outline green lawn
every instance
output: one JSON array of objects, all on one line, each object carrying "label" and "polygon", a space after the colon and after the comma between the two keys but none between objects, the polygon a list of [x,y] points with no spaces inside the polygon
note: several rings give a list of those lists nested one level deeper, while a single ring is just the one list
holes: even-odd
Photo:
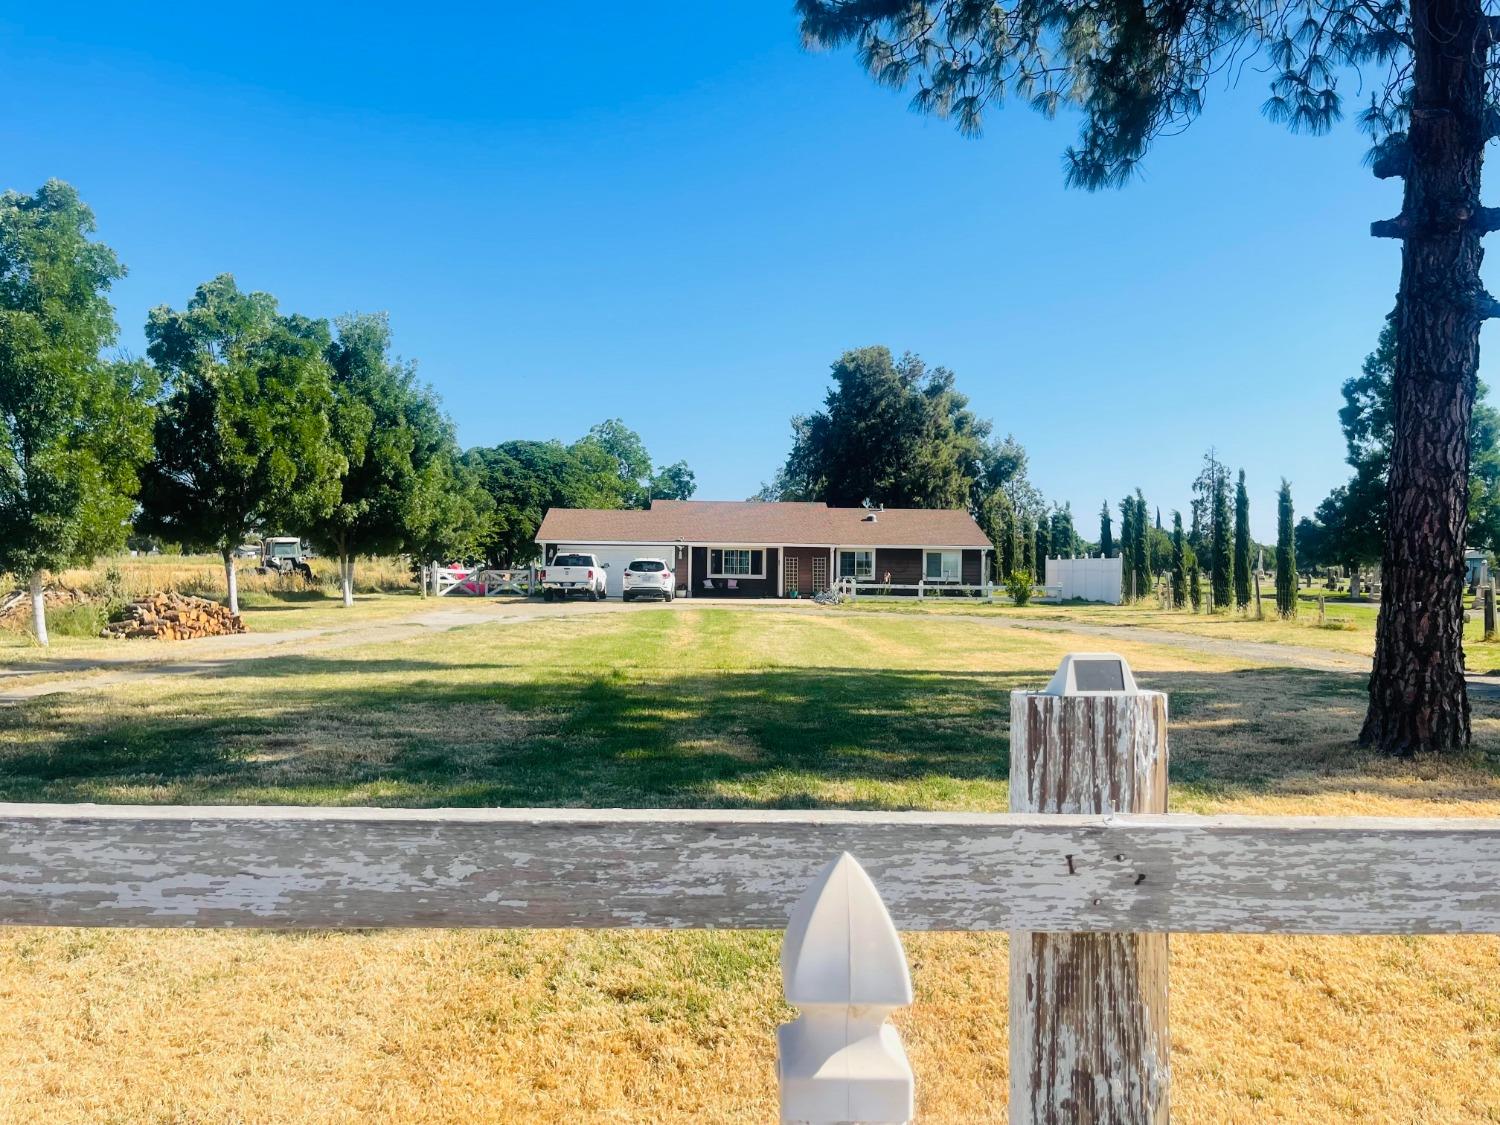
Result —
[{"label": "green lawn", "polygon": [[[36,701],[0,714],[0,798],[13,800],[341,803],[416,805],[702,805],[997,809],[1006,805],[1008,692],[1041,685],[1076,638],[931,617],[695,608],[571,617],[506,626],[485,625],[363,649],[249,661],[213,678],[174,678]],[[1146,681],[1172,692],[1175,801],[1198,804],[1323,770],[1338,774],[1370,765],[1346,746],[1362,700],[1362,677],[1277,668],[1154,645],[1122,645]]]},{"label": "green lawn", "polygon": [[[40,699],[0,712],[0,800],[93,801],[1005,808],[1009,690],[1042,685],[1067,649],[1097,648],[1099,639],[1002,628],[953,616],[681,607],[480,625],[356,650],[267,657],[210,677],[168,678]],[[595,1122],[765,1121],[775,1117],[774,1026],[792,1015],[781,999],[775,933],[391,931],[321,933],[18,930],[0,935],[0,1121]],[[1186,1121],[1500,1121],[1500,987],[1494,973],[1500,938],[1328,939],[1173,935],[1171,1008],[1175,1115]],[[1493,702],[1476,703],[1476,753],[1453,761],[1385,762],[1353,749],[1364,694],[1361,675],[1309,672],[1164,646],[1115,643],[1147,684],[1170,691],[1172,807],[1179,811],[1500,816],[1500,717]],[[907,934],[916,1003],[896,1015],[916,1072],[923,1121],[1003,1121],[1006,1077],[1004,934]]]},{"label": "green lawn", "polygon": [[[1034,604],[1029,606],[985,605],[959,598],[925,601],[860,599],[846,608],[882,612],[1013,617],[1024,620],[1163,630],[1226,640],[1293,645],[1361,655],[1373,654],[1378,603],[1349,601],[1348,595],[1307,588],[1299,590],[1299,612],[1294,619],[1281,620],[1274,613],[1274,589],[1268,584],[1263,586],[1263,618],[1230,610],[1212,614],[1162,609],[1153,604],[1114,606],[1088,603]],[[1486,671],[1500,664],[1500,643],[1484,643],[1482,621],[1477,614],[1464,627],[1470,667]],[[1321,623],[1317,605],[1320,593],[1325,603]]]}]

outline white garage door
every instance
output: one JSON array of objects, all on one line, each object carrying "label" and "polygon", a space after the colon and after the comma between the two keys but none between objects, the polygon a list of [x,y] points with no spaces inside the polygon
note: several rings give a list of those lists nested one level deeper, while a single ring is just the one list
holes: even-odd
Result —
[{"label": "white garage door", "polygon": [[559,546],[558,553],[575,551],[591,553],[602,563],[608,564],[606,569],[607,589],[609,597],[622,597],[623,571],[630,562],[643,558],[658,558],[664,560],[670,568],[674,565],[675,549],[668,545],[653,545],[624,547],[581,544]]}]

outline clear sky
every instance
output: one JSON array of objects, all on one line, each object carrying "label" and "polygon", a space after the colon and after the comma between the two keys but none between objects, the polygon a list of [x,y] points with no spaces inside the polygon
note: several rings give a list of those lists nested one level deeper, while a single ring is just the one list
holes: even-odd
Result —
[{"label": "clear sky", "polygon": [[140,353],[147,308],[186,302],[196,284],[223,271],[310,316],[387,309],[399,347],[441,393],[467,447],[519,437],[572,439],[614,415],[641,432],[657,461],[689,460],[704,498],[742,498],[771,476],[788,448],[788,417],[821,404],[829,365],[845,348],[880,343],[953,368],[976,411],[1025,443],[1034,480],[1050,499],[1072,501],[1080,532],[1095,536],[1099,503],[1138,485],[1165,511],[1182,506],[1206,446],[1249,474],[1256,536],[1274,535],[1274,487],[1286,475],[1303,512],[1346,476],[1336,415],[1339,386],[1372,347],[1397,285],[1398,245],[1369,238],[1368,222],[1398,213],[1398,182],[1378,183],[1361,163],[1366,141],[1349,122],[1327,138],[1294,137],[1259,116],[1266,78],[1254,70],[1212,96],[1202,121],[1156,148],[1141,179],[1121,191],[1090,194],[1064,188],[1060,159],[1077,126],[1017,107],[993,112],[978,142],[906,110],[907,95],[874,86],[848,55],[803,52],[788,3],[430,6],[37,4],[0,16],[0,58],[9,95],[0,125],[0,185],[29,191],[54,175],[76,184],[131,272],[115,293],[126,347]]}]

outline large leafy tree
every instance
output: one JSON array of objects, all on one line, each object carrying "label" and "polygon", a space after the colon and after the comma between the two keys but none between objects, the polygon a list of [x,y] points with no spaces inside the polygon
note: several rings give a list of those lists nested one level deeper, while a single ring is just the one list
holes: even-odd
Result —
[{"label": "large leafy tree", "polygon": [[579,444],[594,447],[614,463],[619,494],[618,503],[609,505],[630,508],[647,508],[653,499],[688,500],[696,490],[695,475],[684,460],[655,468],[642,438],[619,419],[610,419],[593,427]]},{"label": "large leafy tree", "polygon": [[493,565],[514,566],[529,564],[536,555],[535,535],[545,513],[552,507],[613,509],[623,506],[617,464],[594,443],[585,440],[569,446],[556,441],[515,440],[494,447],[470,449],[464,457],[495,505],[488,532],[482,544],[482,553]]},{"label": "large leafy tree", "polygon": [[9,191],[0,196],[0,571],[21,575],[29,584],[37,639],[47,644],[43,578],[46,571],[86,561],[123,544],[134,505],[138,468],[150,452],[152,377],[143,364],[103,360],[101,351],[116,340],[117,328],[107,290],[125,271],[110,248],[92,239],[95,218],[70,185],[54,179],[29,196]]},{"label": "large leafy tree", "polygon": [[1397,753],[1467,746],[1471,732],[1462,661],[1462,579],[1467,523],[1468,433],[1476,389],[1480,325],[1500,309],[1481,284],[1482,237],[1500,226],[1500,210],[1481,205],[1483,150],[1500,128],[1490,82],[1500,38],[1482,0],[1185,0],[1169,4],[1100,4],[1082,0],[796,0],[805,40],[820,45],[854,44],[863,65],[881,82],[899,87],[916,80],[915,108],[953,118],[963,133],[978,134],[985,109],[1010,95],[1049,114],[1070,106],[1083,116],[1081,136],[1065,157],[1068,182],[1088,188],[1124,184],[1158,137],[1179,131],[1199,115],[1212,82],[1254,71],[1243,65],[1258,53],[1271,77],[1266,114],[1296,130],[1324,132],[1342,115],[1344,68],[1359,71],[1355,88],[1370,95],[1359,121],[1375,137],[1374,174],[1405,180],[1401,214],[1372,224],[1372,234],[1402,241],[1396,332],[1395,410],[1377,647],[1361,741]]},{"label": "large leafy tree", "polygon": [[958,507],[975,509],[994,488],[1004,486],[1024,468],[1024,455],[1011,439],[997,445],[989,442],[990,424],[972,414],[966,398],[956,390],[954,373],[943,368],[928,368],[918,356],[908,354],[896,359],[885,346],[847,351],[832,367],[833,383],[822,411],[793,420],[793,448],[775,486],[776,499],[820,500],[839,507],[873,503],[896,507]]},{"label": "large leafy tree", "polygon": [[653,463],[640,436],[615,418],[594,427],[576,442],[514,440],[492,447],[471,449],[462,458],[491,502],[478,552],[496,566],[528,565],[536,555],[535,532],[551,507],[610,509],[647,507],[655,499],[689,499],[697,487],[692,470],[682,461],[652,469]]},{"label": "large leafy tree", "polygon": [[426,451],[415,458],[422,464],[419,483],[413,492],[413,503],[406,509],[403,536],[407,551],[414,560],[477,559],[486,556],[495,521],[495,501],[486,488],[483,472],[468,455],[459,455],[450,422],[437,408],[434,399],[423,398],[424,407],[433,414],[428,423],[414,427],[429,442]]},{"label": "large leafy tree", "polygon": [[[383,314],[342,317],[327,352],[333,394],[330,415],[332,435],[345,466],[338,478],[338,496],[330,511],[307,528],[307,534],[321,549],[339,559],[343,603],[353,604],[355,561],[358,554],[392,554],[426,544],[435,528],[441,532],[436,538],[462,541],[462,517],[466,513],[479,520],[474,505],[464,505],[464,483],[455,467],[458,452],[451,421],[444,416],[433,392],[418,382],[414,366],[392,358],[389,322]],[[457,489],[460,495],[453,499],[442,494]],[[471,537],[476,539],[482,529],[474,525]]]},{"label": "large leafy tree", "polygon": [[156,456],[142,475],[140,529],[193,549],[218,551],[224,563],[230,610],[239,612],[233,552],[253,531],[271,532],[319,526],[338,502],[345,461],[331,435],[333,397],[326,355],[332,343],[327,322],[280,314],[270,294],[242,292],[228,274],[201,285],[183,311],[161,306],[150,311],[146,332],[149,356],[166,381],[167,395],[155,422]]}]

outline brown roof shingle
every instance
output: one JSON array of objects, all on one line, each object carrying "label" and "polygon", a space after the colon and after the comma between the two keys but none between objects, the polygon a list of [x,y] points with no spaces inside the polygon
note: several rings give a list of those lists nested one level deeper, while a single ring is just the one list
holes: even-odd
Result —
[{"label": "brown roof shingle", "polygon": [[695,543],[833,546],[942,547],[986,548],[991,545],[967,511],[940,509],[887,509],[874,514],[863,508],[834,508],[821,503],[655,500],[649,510],[549,509],[535,538],[542,543]]}]

